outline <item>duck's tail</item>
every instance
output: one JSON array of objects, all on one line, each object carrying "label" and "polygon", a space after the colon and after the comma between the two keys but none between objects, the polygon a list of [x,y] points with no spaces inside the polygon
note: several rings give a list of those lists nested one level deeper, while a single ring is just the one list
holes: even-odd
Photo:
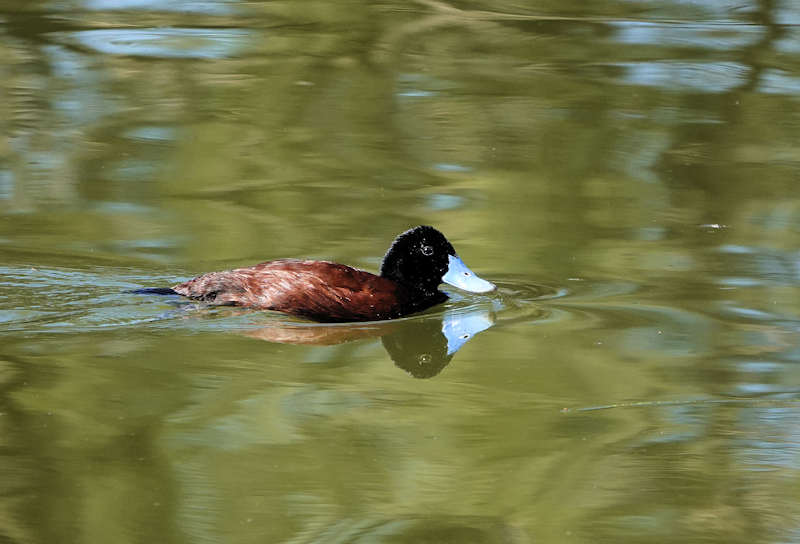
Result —
[{"label": "duck's tail", "polygon": [[178,295],[178,293],[171,288],[154,287],[156,288],[144,288],[136,289],[129,292],[136,294],[159,295]]}]

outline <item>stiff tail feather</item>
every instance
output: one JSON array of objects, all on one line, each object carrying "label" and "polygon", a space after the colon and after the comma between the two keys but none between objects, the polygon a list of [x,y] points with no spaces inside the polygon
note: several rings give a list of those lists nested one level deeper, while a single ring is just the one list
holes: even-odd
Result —
[{"label": "stiff tail feather", "polygon": [[129,292],[135,294],[158,295],[178,295],[178,293],[171,288],[154,287],[156,288],[146,288],[136,289]]}]

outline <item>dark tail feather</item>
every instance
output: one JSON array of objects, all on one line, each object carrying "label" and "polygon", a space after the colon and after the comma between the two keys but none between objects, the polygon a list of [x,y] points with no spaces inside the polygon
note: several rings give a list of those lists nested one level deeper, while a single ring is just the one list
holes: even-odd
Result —
[{"label": "dark tail feather", "polygon": [[136,294],[159,295],[178,295],[177,292],[170,288],[162,288],[159,287],[155,288],[146,288],[136,289],[129,292]]}]

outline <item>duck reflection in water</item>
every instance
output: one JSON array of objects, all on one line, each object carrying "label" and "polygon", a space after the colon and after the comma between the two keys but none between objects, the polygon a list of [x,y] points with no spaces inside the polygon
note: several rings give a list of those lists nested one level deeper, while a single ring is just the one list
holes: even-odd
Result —
[{"label": "duck reflection in water", "polygon": [[280,323],[248,332],[249,336],[276,343],[312,345],[333,345],[360,339],[380,337],[384,347],[395,364],[415,378],[430,378],[437,375],[450,362],[457,351],[475,335],[491,327],[494,323],[493,313],[485,309],[456,309],[437,316],[421,316],[417,318],[365,324],[343,325],[331,325],[296,323]]}]

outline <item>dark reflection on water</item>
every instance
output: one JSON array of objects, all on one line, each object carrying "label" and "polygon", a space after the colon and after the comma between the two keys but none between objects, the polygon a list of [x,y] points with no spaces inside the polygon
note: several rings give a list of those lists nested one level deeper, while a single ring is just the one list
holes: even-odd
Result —
[{"label": "dark reflection on water", "polygon": [[[396,365],[416,378],[428,378],[436,375],[447,365],[458,350],[475,335],[491,327],[495,321],[492,313],[485,309],[458,308],[423,316],[380,322],[341,324],[326,324],[285,321],[280,318],[271,319],[258,325],[251,324],[244,329],[247,336],[270,342],[286,344],[327,346],[371,338],[380,338],[389,355]],[[245,312],[249,317],[253,312]]]},{"label": "dark reflection on water", "polygon": [[329,345],[379,336],[387,352],[396,365],[415,378],[429,378],[437,375],[451,360],[457,351],[476,334],[491,327],[493,323],[493,316],[486,310],[451,311],[437,317],[415,318],[366,324],[327,325],[286,323],[276,323],[247,332],[249,336],[272,342],[295,344]]}]

